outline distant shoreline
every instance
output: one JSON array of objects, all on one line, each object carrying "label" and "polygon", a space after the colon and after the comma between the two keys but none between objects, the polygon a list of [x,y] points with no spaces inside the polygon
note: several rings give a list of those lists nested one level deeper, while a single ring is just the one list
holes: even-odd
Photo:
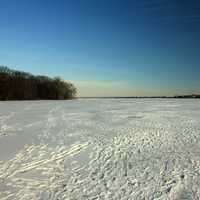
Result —
[{"label": "distant shoreline", "polygon": [[84,99],[97,99],[95,98],[102,99],[111,99],[109,98],[118,99],[161,99],[159,98],[166,99],[200,99],[200,95],[180,95],[176,96],[135,96],[119,97],[121,96],[117,97],[119,96],[113,97],[78,97],[79,100],[79,98]]},{"label": "distant shoreline", "polygon": [[172,97],[168,96],[138,96],[139,97],[134,96],[126,97],[119,97],[121,96],[117,97],[76,97],[68,99],[27,99],[15,100],[17,99],[9,100],[0,100],[0,102],[13,101],[65,101],[81,99],[200,99],[200,95],[196,96],[170,96]]}]

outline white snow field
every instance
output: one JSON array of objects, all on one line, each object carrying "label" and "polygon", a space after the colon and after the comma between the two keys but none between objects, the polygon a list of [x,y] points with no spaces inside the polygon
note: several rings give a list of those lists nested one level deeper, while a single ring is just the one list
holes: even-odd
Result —
[{"label": "white snow field", "polygon": [[190,99],[80,99],[68,101],[26,101],[0,102],[0,200],[8,200],[63,200],[156,200],[200,200],[200,100]]}]

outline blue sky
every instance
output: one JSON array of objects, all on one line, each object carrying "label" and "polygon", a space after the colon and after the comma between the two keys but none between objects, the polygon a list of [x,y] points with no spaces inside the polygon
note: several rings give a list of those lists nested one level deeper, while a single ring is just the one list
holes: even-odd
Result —
[{"label": "blue sky", "polygon": [[169,95],[185,93],[200,93],[200,87],[200,1],[198,0],[88,0],[0,0],[0,64],[8,66],[12,68],[27,71],[36,74],[43,74],[53,76],[59,75],[64,79],[72,81],[78,88],[80,96],[120,96],[143,95]]}]

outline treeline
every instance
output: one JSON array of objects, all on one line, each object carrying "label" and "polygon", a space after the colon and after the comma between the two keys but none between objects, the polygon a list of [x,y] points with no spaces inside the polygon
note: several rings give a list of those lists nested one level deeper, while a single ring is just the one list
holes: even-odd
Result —
[{"label": "treeline", "polygon": [[180,95],[173,97],[176,98],[200,98],[200,95],[196,94],[191,94],[193,95]]},{"label": "treeline", "polygon": [[91,99],[97,99],[95,98],[102,99],[111,99],[109,98],[116,99],[173,99],[180,98],[187,99],[196,98],[200,99],[200,95],[196,94],[191,94],[193,95],[186,95],[170,96],[120,96],[122,97],[118,96],[104,97],[82,97],[80,98]]},{"label": "treeline", "polygon": [[77,92],[76,89],[72,83],[68,82],[65,81],[58,77],[52,78],[45,76],[36,76],[29,73],[24,72],[10,69],[9,68],[4,66],[0,66],[0,100],[58,100],[71,99],[75,97]]}]

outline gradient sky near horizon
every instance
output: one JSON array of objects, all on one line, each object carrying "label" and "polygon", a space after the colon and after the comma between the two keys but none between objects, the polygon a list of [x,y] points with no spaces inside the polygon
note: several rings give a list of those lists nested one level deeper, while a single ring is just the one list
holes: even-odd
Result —
[{"label": "gradient sky near horizon", "polygon": [[36,74],[42,74],[52,76],[60,76],[64,79],[72,81],[78,89],[80,96],[100,96],[169,95],[191,93],[200,93],[200,0],[0,0],[0,65],[6,65],[12,68],[29,72]]}]

